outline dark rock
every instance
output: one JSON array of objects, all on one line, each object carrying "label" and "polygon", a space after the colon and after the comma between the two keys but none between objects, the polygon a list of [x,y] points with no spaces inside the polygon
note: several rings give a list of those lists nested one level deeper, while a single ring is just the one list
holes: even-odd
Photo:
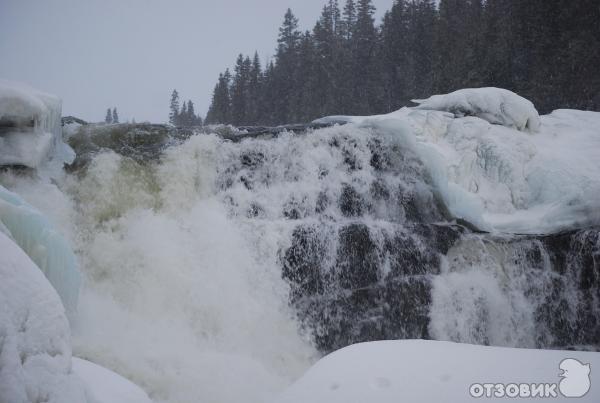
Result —
[{"label": "dark rock", "polygon": [[315,213],[319,214],[323,213],[328,207],[330,203],[329,199],[326,193],[322,192],[320,192],[317,198],[315,209]]},{"label": "dark rock", "polygon": [[399,231],[390,239],[386,242],[386,250],[390,265],[390,271],[389,275],[393,277],[422,274],[439,274],[439,258],[438,251],[434,249],[427,243],[407,232]]},{"label": "dark rock", "polygon": [[322,268],[323,258],[326,253],[326,247],[319,235],[319,228],[310,226],[298,226],[293,233],[291,246],[286,250],[282,259],[282,276],[292,284],[292,299],[298,299],[311,296],[322,293],[324,289],[324,281],[322,277]]},{"label": "dark rock", "polygon": [[141,164],[157,160],[168,146],[175,142],[185,140],[191,133],[178,131],[175,127],[165,125],[145,123],[141,124],[115,124],[111,125],[97,124],[89,124],[81,126],[78,131],[68,139],[68,143],[76,153],[76,159],[68,170],[74,172],[86,167],[95,154],[103,150],[111,150],[121,155],[132,159]]},{"label": "dark rock", "polygon": [[265,155],[263,153],[250,151],[242,154],[240,158],[241,159],[241,163],[243,167],[252,169],[257,167],[263,163],[265,159]]},{"label": "dark rock", "polygon": [[88,122],[85,121],[79,118],[72,116],[65,116],[67,117],[62,117],[61,120],[62,126],[64,126],[68,124],[72,124],[75,123],[81,125],[88,125]]},{"label": "dark rock", "polygon": [[379,281],[379,252],[376,245],[373,241],[370,236],[368,227],[363,224],[352,224],[341,229],[339,233],[339,245],[336,264],[336,269],[338,273],[340,287],[348,289],[356,289],[370,286]]},{"label": "dark rock", "polygon": [[339,201],[339,207],[343,215],[347,217],[355,217],[359,216],[363,214],[363,210],[364,202],[360,194],[351,186],[347,184],[343,184],[342,190]]},{"label": "dark rock", "polygon": [[393,339],[429,339],[429,334],[428,330],[429,324],[429,307],[431,304],[431,276],[408,276],[395,279],[386,283],[384,294],[385,306],[384,315],[382,320],[385,325],[385,332],[386,338]]}]

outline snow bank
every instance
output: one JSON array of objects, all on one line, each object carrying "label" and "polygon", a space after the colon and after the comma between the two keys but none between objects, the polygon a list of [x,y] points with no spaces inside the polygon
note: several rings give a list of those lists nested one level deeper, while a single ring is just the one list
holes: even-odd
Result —
[{"label": "snow bank", "polygon": [[69,325],[59,298],[41,272],[23,251],[4,234],[0,234],[0,402],[5,403],[39,402],[58,403],[79,403],[88,401],[84,385],[71,370],[71,353]]},{"label": "snow bank", "polygon": [[374,342],[354,345],[335,352],[321,359],[299,380],[285,391],[277,403],[347,403],[356,402],[385,403],[411,402],[454,403],[474,400],[469,393],[471,385],[478,383],[515,383],[558,384],[555,388],[558,397],[562,397],[561,390],[568,393],[573,382],[587,387],[585,374],[578,379],[573,375],[562,380],[559,376],[566,364],[559,369],[561,362],[568,358],[577,359],[583,364],[591,364],[591,389],[578,402],[597,402],[600,398],[600,376],[593,370],[600,367],[600,353],[500,348],[432,341],[403,340]]},{"label": "snow bank", "polygon": [[[418,107],[401,109],[386,115],[366,117],[331,117],[331,121],[343,121],[363,127],[369,127],[384,135],[394,135],[401,139],[404,145],[414,150],[428,168],[434,185],[454,217],[464,219],[483,230],[513,233],[550,233],[600,224],[600,129],[600,113],[568,110],[560,110],[540,118],[530,102],[508,91],[484,88],[458,91],[452,94],[435,96],[423,101]],[[523,135],[523,129],[536,130],[527,136]],[[318,121],[329,121],[329,117]]]},{"label": "snow bank", "polygon": [[151,403],[151,401],[145,392],[138,386],[119,375],[89,361],[77,358],[73,358],[73,372],[79,376],[84,381],[88,388],[88,392],[92,395],[96,403]]},{"label": "snow bank", "polygon": [[24,201],[20,196],[9,191],[0,185],[0,223],[4,230],[39,267],[59,294],[68,312],[75,312],[81,280],[81,276],[77,266],[77,260],[68,243],[47,219],[37,210]]},{"label": "snow bank", "polygon": [[529,101],[508,90],[490,87],[483,88],[462,89],[449,94],[436,95],[424,100],[412,100],[420,105],[416,109],[437,110],[451,112],[458,117],[469,116],[475,116],[492,123],[514,128],[521,131],[527,130],[532,131],[539,131],[540,121],[539,115],[533,104]]},{"label": "snow bank", "polygon": [[60,99],[52,95],[44,93],[22,84],[4,80],[0,80],[0,165],[22,165],[32,168],[36,168],[49,159],[58,161],[59,163],[72,161],[74,157],[72,150],[62,142],[61,116],[62,104]]}]

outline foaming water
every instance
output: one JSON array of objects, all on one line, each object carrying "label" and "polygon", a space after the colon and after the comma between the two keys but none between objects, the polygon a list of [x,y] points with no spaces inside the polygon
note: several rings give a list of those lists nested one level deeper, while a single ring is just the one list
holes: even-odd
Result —
[{"label": "foaming water", "polygon": [[53,217],[72,238],[85,279],[80,298],[79,313],[73,324],[74,355],[86,358],[112,369],[142,386],[154,400],[161,402],[264,402],[273,397],[298,376],[316,359],[317,354],[308,339],[299,334],[294,314],[287,304],[288,286],[281,277],[277,254],[285,227],[272,226],[266,230],[263,225],[235,222],[214,192],[216,137],[196,137],[167,151],[160,163],[142,165],[110,152],[98,155],[84,173],[68,177],[61,186],[67,197],[54,197],[55,204],[46,202],[41,192],[29,192],[27,185],[19,185],[28,198],[42,210],[63,212]]}]

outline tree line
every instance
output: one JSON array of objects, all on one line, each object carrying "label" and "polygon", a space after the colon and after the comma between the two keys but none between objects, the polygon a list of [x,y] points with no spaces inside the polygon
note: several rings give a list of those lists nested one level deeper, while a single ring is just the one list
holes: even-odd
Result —
[{"label": "tree line", "polygon": [[119,122],[119,118],[118,114],[117,109],[115,106],[113,109],[109,108],[107,109],[105,117],[105,123],[108,124],[118,124]]},{"label": "tree line", "polygon": [[171,97],[169,118],[169,122],[174,125],[180,127],[201,126],[203,122],[201,117],[195,113],[193,102],[190,100],[184,101],[180,108],[178,90],[173,90]]},{"label": "tree line", "polygon": [[280,28],[275,56],[262,67],[257,53],[253,57],[238,55],[233,72],[228,69],[219,75],[205,123],[224,123],[238,125],[278,124],[309,121],[318,117],[334,114],[364,115],[389,112],[410,104],[410,100],[469,87],[495,86],[512,90],[533,101],[538,110],[545,113],[557,108],[600,109],[600,1],[593,0],[440,0],[438,5],[432,0],[396,0],[379,25],[375,24],[373,0],[347,0],[341,10],[337,0],[328,0],[312,30],[301,32],[293,12],[288,8]]}]

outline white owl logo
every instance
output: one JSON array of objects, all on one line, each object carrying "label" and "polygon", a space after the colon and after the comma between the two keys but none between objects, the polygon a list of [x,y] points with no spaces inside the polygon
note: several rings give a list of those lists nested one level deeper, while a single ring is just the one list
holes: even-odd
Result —
[{"label": "white owl logo", "polygon": [[591,371],[590,364],[584,364],[576,359],[569,358],[562,361],[559,366],[561,372],[559,375],[562,379],[559,384],[559,389],[562,395],[566,397],[583,397],[589,390],[591,385],[589,376]]}]

